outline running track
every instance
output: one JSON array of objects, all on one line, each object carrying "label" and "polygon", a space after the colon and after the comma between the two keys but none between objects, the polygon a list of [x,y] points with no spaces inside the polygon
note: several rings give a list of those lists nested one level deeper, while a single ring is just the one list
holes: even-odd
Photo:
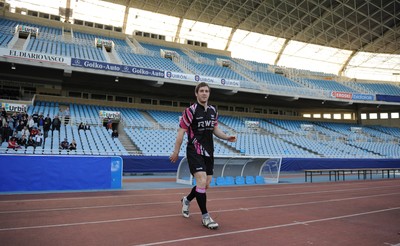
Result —
[{"label": "running track", "polygon": [[331,183],[293,184],[226,187],[214,187],[207,192],[209,212],[220,225],[219,230],[209,230],[201,226],[199,210],[196,203],[192,203],[190,219],[183,218],[180,213],[180,198],[191,189],[130,190],[126,191],[63,193],[41,194],[0,195],[0,245],[61,245],[111,245],[115,246],[126,245],[272,245],[386,245],[400,245],[400,179],[394,180],[351,181]]}]

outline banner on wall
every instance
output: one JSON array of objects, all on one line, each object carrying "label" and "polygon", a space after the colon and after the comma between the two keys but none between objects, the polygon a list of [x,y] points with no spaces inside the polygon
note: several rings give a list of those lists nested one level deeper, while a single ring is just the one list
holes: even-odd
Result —
[{"label": "banner on wall", "polygon": [[76,58],[72,58],[71,61],[71,66],[78,67],[95,69],[100,70],[109,71],[120,72],[130,74],[146,76],[162,78],[164,78],[164,71],[153,69],[143,68],[124,65],[114,64],[96,61],[81,59]]},{"label": "banner on wall", "polygon": [[240,81],[222,78],[211,77],[198,75],[180,73],[176,72],[167,71],[166,73],[165,71],[165,78],[169,79],[186,81],[193,82],[205,82],[209,84],[213,84],[217,85],[235,87],[240,87]]},{"label": "banner on wall", "polygon": [[352,93],[344,92],[342,92],[332,91],[331,94],[332,97],[340,99],[346,99],[351,100],[352,98]]},{"label": "banner on wall", "polygon": [[25,25],[17,25],[15,28],[15,32],[17,32],[21,34],[26,34],[26,37],[29,34],[34,37],[37,37],[39,33],[39,28],[35,27],[33,27]]},{"label": "banner on wall", "polygon": [[372,101],[374,100],[374,95],[368,94],[353,94],[352,97],[353,100],[357,100]]},{"label": "banner on wall", "polygon": [[110,119],[115,122],[119,122],[121,118],[121,113],[118,111],[112,111],[100,110],[99,112],[99,116],[102,120],[106,119]]},{"label": "banner on wall", "polygon": [[374,95],[368,94],[364,94],[354,93],[344,92],[332,91],[331,94],[332,97],[340,99],[357,100],[369,101],[373,101],[374,99]]},{"label": "banner on wall", "polygon": [[1,106],[3,109],[4,107],[7,112],[27,112],[28,105],[24,104],[8,103],[1,103]]},{"label": "banner on wall", "polygon": [[70,65],[71,61],[71,58],[67,57],[53,55],[49,54],[45,54],[36,52],[31,52],[27,51],[10,49],[4,48],[0,48],[0,56],[7,57],[24,59],[27,60],[31,60],[43,62],[47,62],[63,64]]},{"label": "banner on wall", "polygon": [[259,128],[259,123],[260,125],[259,121],[245,121],[245,124],[247,128],[254,129]]}]

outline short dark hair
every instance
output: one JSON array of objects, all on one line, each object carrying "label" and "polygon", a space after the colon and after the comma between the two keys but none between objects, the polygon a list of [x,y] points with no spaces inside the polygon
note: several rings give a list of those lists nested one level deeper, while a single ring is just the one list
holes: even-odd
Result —
[{"label": "short dark hair", "polygon": [[208,87],[210,92],[211,90],[211,89],[209,85],[205,82],[200,82],[195,88],[195,93],[198,93],[199,89],[199,88],[204,87]]}]

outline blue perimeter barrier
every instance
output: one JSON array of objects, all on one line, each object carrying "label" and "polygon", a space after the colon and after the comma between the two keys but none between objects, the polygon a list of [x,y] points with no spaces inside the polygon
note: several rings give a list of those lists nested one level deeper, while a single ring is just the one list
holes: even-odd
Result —
[{"label": "blue perimeter barrier", "polygon": [[[332,169],[355,168],[395,168],[400,167],[400,159],[353,159],[331,158],[282,158],[281,171],[300,171],[308,169]],[[170,172],[176,172],[182,157],[174,164],[169,161],[169,157],[165,156],[123,156],[124,164],[124,172],[128,173],[132,172],[133,173]]]},{"label": "blue perimeter barrier", "polygon": [[122,178],[123,162],[121,157],[70,156],[46,156],[38,155],[34,156],[20,155],[0,155],[0,192],[25,191],[49,191],[72,190],[87,190],[122,189]]},{"label": "blue perimeter barrier", "polygon": [[400,167],[400,159],[352,159],[330,158],[283,158],[282,160],[281,171],[298,171],[312,169],[337,169],[360,168],[396,168]]}]

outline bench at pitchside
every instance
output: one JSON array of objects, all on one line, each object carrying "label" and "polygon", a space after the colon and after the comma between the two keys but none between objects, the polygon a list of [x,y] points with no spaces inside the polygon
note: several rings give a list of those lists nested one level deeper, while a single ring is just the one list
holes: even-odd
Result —
[{"label": "bench at pitchside", "polygon": [[368,179],[372,179],[374,175],[379,175],[380,173],[382,179],[385,178],[396,178],[396,173],[400,173],[400,168],[358,168],[354,169],[314,169],[304,170],[305,176],[305,182],[313,182],[313,178],[317,175],[320,176],[324,175],[329,177],[329,181],[335,180],[335,182],[340,180],[345,181],[346,175],[357,175],[358,180],[363,179],[363,180]]}]

